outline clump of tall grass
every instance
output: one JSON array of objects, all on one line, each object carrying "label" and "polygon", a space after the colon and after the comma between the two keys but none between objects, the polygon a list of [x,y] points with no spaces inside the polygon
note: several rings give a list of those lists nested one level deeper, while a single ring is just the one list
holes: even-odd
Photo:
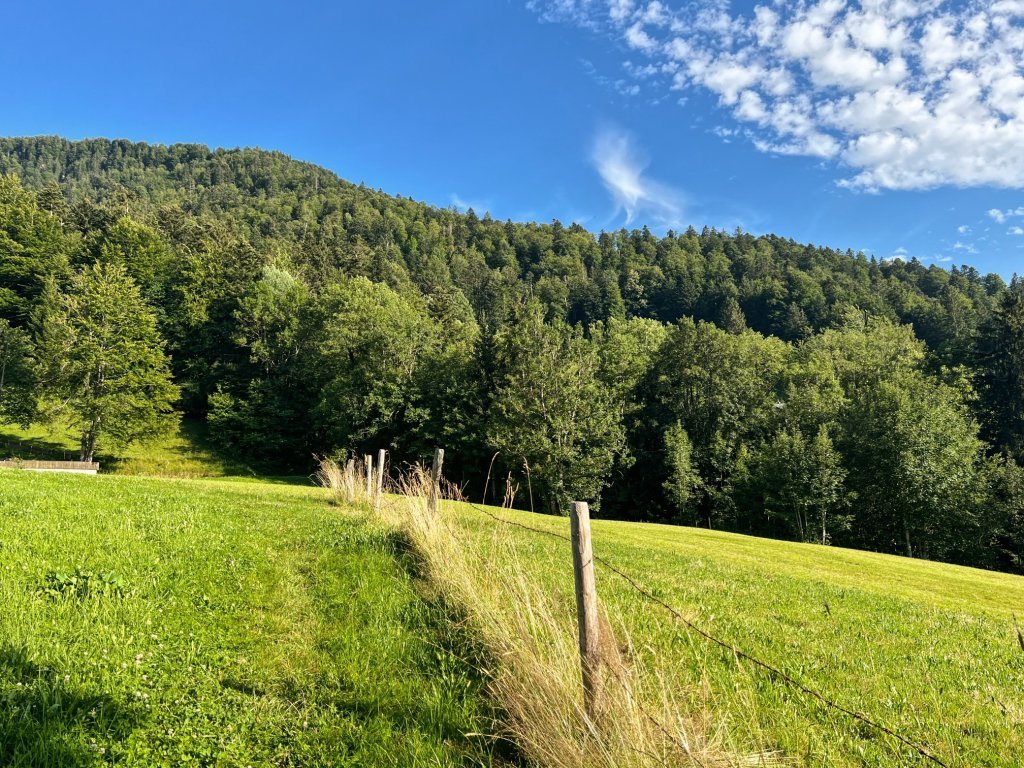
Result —
[{"label": "clump of tall grass", "polygon": [[314,481],[329,490],[335,502],[353,505],[370,504],[373,500],[372,482],[367,484],[366,477],[368,472],[373,473],[372,463],[369,469],[363,461],[350,458],[340,460],[329,457],[319,459],[318,467],[313,476]]},{"label": "clump of tall grass", "polygon": [[[428,472],[416,466],[399,478],[395,489],[400,496],[384,509],[406,532],[432,583],[462,611],[492,660],[484,672],[492,695],[504,714],[504,733],[532,763],[549,768],[650,768],[654,766],[727,766],[768,764],[767,756],[730,757],[710,718],[701,713],[683,714],[657,673],[644,668],[623,628],[613,628],[606,614],[602,616],[602,696],[599,710],[588,713],[583,701],[574,607],[570,599],[546,593],[518,559],[512,538],[497,527],[488,543],[471,545],[449,516],[444,504],[431,505],[432,483]],[[443,488],[442,497],[458,496],[457,488]]]}]

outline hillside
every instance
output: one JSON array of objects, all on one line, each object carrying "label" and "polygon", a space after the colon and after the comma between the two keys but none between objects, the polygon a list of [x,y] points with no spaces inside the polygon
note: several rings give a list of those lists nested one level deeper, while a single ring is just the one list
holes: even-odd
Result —
[{"label": "hillside", "polygon": [[[1024,599],[1024,578],[888,556],[680,527],[597,520],[593,527],[595,556],[608,561],[703,630],[794,677],[798,682],[843,706],[883,724],[952,767],[1017,766],[1024,751],[1024,705],[1021,698],[1024,663],[1012,616]],[[785,764],[813,766],[922,766],[935,764],[904,744],[833,709],[693,632],[600,563],[597,569],[598,591],[618,643],[629,648],[631,666],[648,668],[647,704],[656,711],[668,696],[681,717],[680,731],[697,746],[705,739],[735,754],[773,753]],[[498,524],[476,507],[453,503],[449,508],[472,547],[468,567],[493,573],[512,572],[537,583],[536,596],[551,595],[558,610],[573,611],[573,576],[569,544],[518,526],[569,535],[568,522],[541,515],[491,508],[487,511],[519,525]]]},{"label": "hillside", "polygon": [[362,455],[386,446],[397,466],[448,449],[450,475],[477,498],[509,498],[515,506],[562,513],[573,499],[587,499],[605,516],[686,524],[784,539],[819,542],[1011,571],[1024,571],[1024,285],[973,271],[875,259],[780,238],[713,231],[591,233],[576,225],[499,222],[354,186],[315,166],[261,150],[211,150],[195,145],[151,146],[122,140],[0,139],[0,199],[0,422],[32,430],[57,423],[82,458],[121,457],[173,435],[182,416],[204,434],[221,460],[267,474],[309,474],[317,456]]},{"label": "hillside", "polygon": [[[518,733],[504,718],[500,681],[533,672],[518,667],[519,657],[493,656],[492,636],[479,633],[478,611],[492,612],[505,633],[530,632],[530,647],[560,651],[541,674],[567,674],[571,707],[579,707],[571,559],[568,543],[536,532],[568,533],[565,520],[493,507],[485,511],[537,531],[501,524],[471,505],[447,503],[442,549],[408,552],[409,500],[391,496],[382,516],[367,515],[366,507],[330,506],[322,489],[255,480],[45,476],[4,471],[0,532],[8,565],[0,574],[0,597],[12,608],[0,617],[0,697],[11,715],[0,722],[0,761],[10,766],[191,765],[501,765],[512,757],[500,736]],[[1012,767],[1024,749],[1020,689],[1024,665],[1011,616],[1024,599],[1024,578],[896,557],[672,526],[597,520],[594,524],[595,552],[700,628],[783,671],[817,692],[892,729],[954,768]],[[674,727],[710,765],[730,765],[757,752],[796,766],[921,766],[934,764],[900,742],[829,708],[693,632],[601,565],[597,588],[623,661],[648,712],[672,712]],[[454,604],[446,583],[457,572],[476,580],[476,604]],[[551,728],[540,701],[526,701],[537,728]],[[634,753],[629,765],[663,764]],[[700,765],[675,755],[668,764]],[[569,751],[554,765],[575,765]],[[441,568],[430,558],[449,552]]]},{"label": "hillside", "polygon": [[260,252],[283,251],[309,281],[319,282],[338,274],[360,274],[398,286],[410,282],[426,293],[445,286],[462,292],[478,315],[496,312],[502,290],[519,281],[531,283],[550,310],[575,323],[605,320],[619,312],[669,322],[688,316],[729,325],[740,319],[751,328],[792,340],[826,327],[852,307],[915,326],[932,348],[955,352],[965,333],[989,312],[1004,282],[997,274],[981,275],[969,267],[946,269],[913,261],[879,261],[851,251],[802,244],[774,235],[761,237],[706,229],[658,238],[645,228],[596,236],[571,223],[512,223],[431,206],[347,182],[326,169],[273,152],[254,149],[214,150],[195,144],[164,146],[101,138],[72,142],[56,137],[0,138],[0,173],[15,173],[30,190],[56,183],[71,200],[90,200],[155,218],[162,206],[173,206],[192,216],[230,220]]},{"label": "hillside", "polygon": [[397,552],[392,532],[367,520],[363,512],[329,508],[319,489],[270,483],[61,476],[6,470],[0,473],[0,536],[4,563],[0,574],[0,728],[0,764],[10,768],[118,766],[375,766],[386,765],[477,766],[497,764],[490,741],[465,735],[490,733],[492,716],[474,669],[466,665],[467,643],[438,606],[425,601],[409,560]]}]

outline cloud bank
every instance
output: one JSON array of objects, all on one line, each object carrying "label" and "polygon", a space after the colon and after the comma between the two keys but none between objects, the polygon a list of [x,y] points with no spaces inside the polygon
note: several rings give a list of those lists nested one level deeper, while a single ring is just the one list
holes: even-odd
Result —
[{"label": "cloud bank", "polygon": [[695,88],[711,92],[757,148],[765,152],[821,158],[846,169],[840,185],[859,190],[923,189],[946,185],[1024,188],[1024,0],[981,0],[953,3],[936,0],[819,0],[762,4],[746,15],[731,13],[728,0],[701,0],[680,6],[652,0],[532,0],[526,4],[545,21],[575,24],[605,33],[629,54],[624,69],[640,85],[685,93]]}]

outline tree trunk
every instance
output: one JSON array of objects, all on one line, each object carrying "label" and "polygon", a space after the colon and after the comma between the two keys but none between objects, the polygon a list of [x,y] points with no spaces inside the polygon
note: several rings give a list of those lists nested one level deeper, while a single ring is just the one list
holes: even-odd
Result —
[{"label": "tree trunk", "polygon": [[96,445],[101,423],[100,417],[93,420],[88,429],[83,432],[80,443],[80,461],[91,463],[94,459]]},{"label": "tree trunk", "polygon": [[907,524],[906,518],[904,516],[903,521],[903,525],[906,549],[906,557],[913,557],[913,552],[911,542],[911,538],[909,528]]},{"label": "tree trunk", "polygon": [[92,462],[94,456],[96,440],[95,436],[91,430],[83,433],[80,443],[80,461],[85,462]]}]

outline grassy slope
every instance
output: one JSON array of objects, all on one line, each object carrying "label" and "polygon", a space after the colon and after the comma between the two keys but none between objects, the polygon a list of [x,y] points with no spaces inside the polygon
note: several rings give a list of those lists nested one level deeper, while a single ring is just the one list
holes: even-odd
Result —
[{"label": "grassy slope", "polygon": [[[97,456],[103,473],[189,478],[232,476],[256,477],[257,473],[243,463],[229,460],[208,446],[206,425],[196,420],[183,419],[171,434],[109,453],[101,449]],[[53,460],[78,460],[78,440],[73,430],[57,424],[48,426],[34,425],[26,429],[13,425],[0,425],[0,458],[16,457],[26,459]]]},{"label": "grassy slope", "polygon": [[[869,553],[767,540],[696,529],[598,520],[594,522],[595,551],[634,576],[700,626],[779,667],[851,709],[862,711],[931,749],[952,766],[1019,766],[1024,752],[1024,657],[1014,635],[1011,611],[1024,611],[1024,578]],[[684,709],[704,709],[725,731],[725,738],[739,749],[776,748],[797,764],[809,766],[885,766],[930,765],[913,752],[775,682],[760,671],[674,623],[660,608],[645,602],[616,577],[598,567],[599,591],[614,623],[629,630],[638,654],[655,664]],[[571,611],[572,578],[568,544],[510,527],[519,560],[562,596]],[[459,516],[489,558],[495,524],[463,505]],[[568,533],[567,521],[502,510],[503,515],[534,526]]]},{"label": "grassy slope", "polygon": [[[1011,613],[1024,610],[1024,578],[842,549],[778,542],[702,530],[595,520],[596,549],[704,627],[791,673],[845,705],[864,712],[929,747],[953,766],[1017,766],[1024,747],[1024,655],[1015,643]],[[165,531],[177,525],[187,540],[173,543],[188,550],[184,560],[201,566],[181,585],[163,586],[169,600],[182,587],[194,591],[205,583],[222,584],[225,547],[268,548],[282,595],[310,589],[299,577],[315,563],[329,563],[332,574],[346,567],[326,559],[316,530],[327,522],[355,532],[360,544],[348,554],[349,575],[337,584],[338,594],[357,593],[360,609],[382,628],[396,621],[407,645],[380,656],[365,684],[404,677],[410,664],[420,677],[395,693],[405,725],[421,722],[409,690],[434,684],[420,633],[437,633],[437,617],[410,623],[391,612],[388,594],[363,591],[367,572],[403,581],[380,534],[319,507],[312,490],[225,479],[190,484],[108,478],[63,490],[63,481],[47,480],[48,494],[15,530],[6,510],[12,484],[5,473],[0,500],[0,598],[11,604],[11,568],[35,568],[13,584],[23,602],[30,574],[37,586],[46,569],[92,566],[140,573],[136,542],[108,514],[128,509]],[[910,751],[805,699],[680,628],[606,572],[598,571],[603,603],[631,634],[639,654],[653,659],[684,709],[707,711],[736,749],[775,748],[802,765],[926,765]],[[251,472],[228,464],[203,447],[202,435],[186,422],[180,434],[106,462],[114,472],[209,476]],[[540,579],[559,591],[571,611],[571,572],[564,544],[514,529],[518,554]],[[27,669],[55,668],[24,634],[25,623],[8,613],[0,621],[0,653],[36,655]],[[373,636],[360,645],[347,625],[332,629],[338,618],[319,606],[314,615],[322,633],[339,632],[336,654],[358,656],[382,641]],[[35,450],[74,450],[70,437],[7,431],[0,441],[25,441]],[[237,740],[247,750],[266,750],[273,739],[262,732],[264,722],[273,734],[286,732],[283,718],[248,725],[248,735]],[[493,525],[464,507],[465,521],[486,550]],[[266,597],[244,591],[236,612],[258,609],[270,621]],[[565,521],[503,512],[536,526],[566,531]],[[248,641],[267,647],[286,642],[255,624]],[[79,724],[73,735],[46,736],[49,744],[78,743],[93,732]],[[147,724],[132,730],[125,744],[143,744],[157,737]],[[207,683],[223,686],[227,667],[209,664]],[[54,523],[47,509],[81,510],[81,517]],[[376,734],[356,751],[367,759],[383,743]],[[319,669],[325,643],[317,638],[308,666]],[[46,547],[39,553],[8,559],[14,546]],[[357,745],[368,727],[357,718],[349,728]],[[193,710],[209,717],[210,701],[195,699]],[[307,754],[327,754],[338,746],[328,740]],[[416,749],[401,732],[394,749]],[[0,690],[13,673],[0,662]],[[252,589],[268,575],[249,570]],[[148,552],[158,553],[169,541],[147,543]],[[201,536],[184,521],[195,519],[198,510]],[[305,625],[306,618],[291,618],[281,627]],[[182,578],[174,568],[153,579]],[[81,667],[65,656],[66,675]],[[407,590],[404,595],[418,611],[425,610]],[[168,661],[166,673],[173,679],[181,673]],[[272,664],[259,673],[277,680]],[[168,746],[172,753],[197,734]],[[290,545],[277,536],[292,530]],[[297,764],[317,762],[303,753]],[[199,613],[184,621],[207,621]]]},{"label": "grassy slope", "polygon": [[[250,482],[159,480],[119,477],[84,477],[1,471],[0,480],[0,765],[8,766],[191,766],[338,766],[491,764],[491,759],[467,732],[487,731],[490,716],[473,679],[453,653],[452,637],[438,610],[421,599],[391,535],[353,512],[328,507],[318,489]],[[127,595],[51,596],[43,591],[49,574],[78,567],[94,573],[113,571],[126,583]]]}]

